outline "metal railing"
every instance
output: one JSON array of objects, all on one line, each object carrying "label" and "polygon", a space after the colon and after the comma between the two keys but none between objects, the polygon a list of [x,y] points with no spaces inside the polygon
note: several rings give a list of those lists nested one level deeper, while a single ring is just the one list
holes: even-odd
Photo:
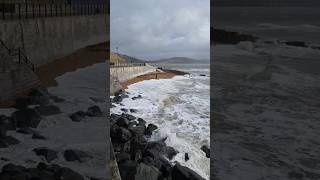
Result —
[{"label": "metal railing", "polygon": [[35,66],[28,58],[24,52],[20,47],[15,49],[10,49],[1,39],[0,42],[0,48],[2,47],[6,49],[9,55],[9,56],[14,57],[18,56],[18,64],[22,64],[23,63],[27,65],[32,71],[35,71]]},{"label": "metal railing", "polygon": [[31,18],[48,17],[71,16],[77,16],[92,15],[105,14],[109,13],[109,7],[107,3],[78,3],[76,4],[58,3],[5,3],[0,3],[0,19],[4,20],[23,19]]},{"label": "metal railing", "polygon": [[146,63],[116,63],[110,62],[110,67],[113,68],[128,67],[133,67],[146,66]]}]

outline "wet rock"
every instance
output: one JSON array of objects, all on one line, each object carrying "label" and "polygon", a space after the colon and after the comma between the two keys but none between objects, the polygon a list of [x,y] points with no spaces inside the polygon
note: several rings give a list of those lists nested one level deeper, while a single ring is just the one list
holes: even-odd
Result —
[{"label": "wet rock", "polygon": [[64,167],[60,169],[55,173],[55,177],[58,179],[65,180],[84,180],[83,176],[82,176],[74,171],[68,168]]},{"label": "wet rock", "polygon": [[190,159],[188,153],[185,153],[185,160],[186,162]]},{"label": "wet rock", "polygon": [[220,29],[213,29],[213,36],[212,36],[214,43],[229,44],[237,44],[242,41],[249,41],[253,42],[257,40],[257,38],[251,35],[236,33],[238,32],[231,32]]},{"label": "wet rock", "polygon": [[40,147],[42,148],[37,148],[33,149],[33,150],[37,156],[43,156],[47,161],[47,162],[51,163],[50,162],[58,157],[57,154],[57,152],[48,148],[44,147]]},{"label": "wet rock", "polygon": [[157,129],[159,128],[155,125],[153,124],[148,124],[146,131],[146,133],[144,134],[148,135],[152,135],[152,132]]},{"label": "wet rock", "polygon": [[132,100],[141,99],[143,97],[141,95],[137,95],[139,96],[132,97]]},{"label": "wet rock", "polygon": [[137,118],[135,116],[128,114],[123,113],[122,115],[121,113],[121,117],[128,119],[130,121],[134,120]]},{"label": "wet rock", "polygon": [[132,133],[133,135],[138,136],[143,136],[145,134],[146,128],[144,125],[139,125],[137,126],[133,126],[129,127],[129,129]]},{"label": "wet rock", "polygon": [[10,161],[10,159],[3,157],[1,157],[0,160],[3,161]]},{"label": "wet rock", "polygon": [[205,152],[207,158],[210,158],[210,149],[207,145],[203,145],[201,148],[202,151]]},{"label": "wet rock", "polygon": [[58,103],[60,103],[66,101],[62,98],[52,95],[50,97],[51,100],[52,98],[53,102]]},{"label": "wet rock", "polygon": [[136,121],[132,121],[128,123],[130,124],[127,126],[132,127],[139,125]]},{"label": "wet rock", "polygon": [[198,76],[207,76],[205,74],[201,74]]},{"label": "wet rock", "polygon": [[160,172],[158,169],[152,166],[148,166],[143,163],[140,163],[137,167],[137,168],[136,172],[137,171],[135,175],[135,179],[144,180],[158,180],[158,177],[159,179],[161,173]]},{"label": "wet rock", "polygon": [[65,150],[64,153],[64,157],[66,161],[75,161],[84,162],[82,161],[86,158],[91,158],[91,156],[90,156],[86,153],[82,151],[73,149],[67,149],[69,150]]},{"label": "wet rock", "polygon": [[118,163],[124,162],[125,161],[130,160],[130,154],[123,152],[116,154],[116,159]]},{"label": "wet rock", "polygon": [[135,109],[130,109],[131,114],[132,113],[135,113],[139,111]]},{"label": "wet rock", "polygon": [[176,156],[179,152],[175,149],[172,147],[168,146],[167,148],[166,146],[166,155],[170,161],[171,160],[172,160],[174,156]]},{"label": "wet rock", "polygon": [[5,121],[0,120],[0,138],[5,137],[8,129],[7,126],[7,122]]},{"label": "wet rock", "polygon": [[17,123],[17,127],[23,128],[25,127],[29,127],[36,128],[40,122],[41,121],[41,117],[39,113],[35,110],[34,109],[26,108],[27,109],[19,110],[17,111],[12,114],[12,120]]},{"label": "wet rock", "polygon": [[190,169],[187,167],[182,166],[177,163],[172,169],[172,179],[177,180],[204,180],[204,178],[203,178],[195,172]]},{"label": "wet rock", "polygon": [[140,125],[145,125],[146,123],[146,121],[141,118],[138,118],[137,121],[138,121]]},{"label": "wet rock", "polygon": [[305,47],[306,47],[308,46],[304,43],[306,42],[298,41],[288,41],[284,43],[290,46]]},{"label": "wet rock", "polygon": [[128,109],[123,108],[119,109],[124,112],[128,112]]},{"label": "wet rock", "polygon": [[40,115],[44,116],[48,116],[58,114],[62,113],[61,112],[60,108],[56,106],[52,105],[48,105],[46,106],[39,106],[35,108],[40,114]]},{"label": "wet rock", "polygon": [[117,126],[119,125],[114,125],[111,129],[110,134],[113,141],[125,143],[125,142],[129,141],[132,136],[131,132],[127,129],[122,127]]},{"label": "wet rock", "polygon": [[32,139],[38,139],[45,140],[46,138],[38,132],[35,132],[34,130],[32,137]]},{"label": "wet rock", "polygon": [[138,163],[134,161],[130,161],[132,160],[128,161],[125,161],[121,163],[118,164],[119,169],[120,173],[121,179],[126,180],[134,180],[134,179],[136,172]]},{"label": "wet rock", "polygon": [[28,128],[21,128],[17,130],[16,131],[16,132],[24,134],[33,134],[36,132],[30,128],[26,127]]},{"label": "wet rock", "polygon": [[116,123],[117,125],[121,127],[128,128],[129,122],[129,120],[125,118],[122,117],[118,119]]},{"label": "wet rock", "polygon": [[85,119],[86,113],[82,111],[78,111],[74,113],[73,113],[68,117],[70,117],[72,121],[77,122],[79,122]]},{"label": "wet rock", "polygon": [[6,148],[11,145],[15,145],[20,143],[20,141],[15,138],[11,136],[4,136],[6,137],[1,137],[0,140],[0,148]]},{"label": "wet rock", "polygon": [[115,96],[112,100],[113,103],[119,104],[122,100],[121,96]]},{"label": "wet rock", "polygon": [[103,114],[100,108],[98,107],[100,106],[92,106],[88,108],[86,114],[89,116],[94,117],[98,117],[103,116]]},{"label": "wet rock", "polygon": [[17,124],[15,120],[10,117],[8,117],[4,115],[0,115],[0,124],[1,124],[5,126],[7,130],[15,130],[17,126]]}]

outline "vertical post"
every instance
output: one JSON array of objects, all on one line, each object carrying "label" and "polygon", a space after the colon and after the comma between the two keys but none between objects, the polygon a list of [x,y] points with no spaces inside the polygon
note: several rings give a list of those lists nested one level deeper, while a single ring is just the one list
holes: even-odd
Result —
[{"label": "vertical post", "polygon": [[4,20],[5,18],[5,4],[3,2],[2,7],[2,12],[3,10],[2,14]]},{"label": "vertical post", "polygon": [[67,4],[65,2],[64,10],[65,12],[65,16],[67,16]]},{"label": "vertical post", "polygon": [[38,17],[41,17],[41,6],[39,2],[38,7],[38,14],[39,12]]},{"label": "vertical post", "polygon": [[19,57],[18,61],[19,59],[19,65],[21,62],[21,56],[20,47],[18,50],[18,59]]},{"label": "vertical post", "polygon": [[34,3],[32,3],[32,9],[33,19],[35,17],[34,10]]},{"label": "vertical post", "polygon": [[15,9],[16,4],[14,2],[13,6],[10,7],[10,14],[12,20],[13,18],[13,13]]},{"label": "vertical post", "polygon": [[58,16],[57,8],[57,4],[55,4],[55,8],[56,16]]},{"label": "vertical post", "polygon": [[19,2],[18,7],[18,12],[19,10],[18,14],[20,20],[21,18],[21,4]]},{"label": "vertical post", "polygon": [[44,16],[47,17],[47,3],[44,4],[45,11]]}]

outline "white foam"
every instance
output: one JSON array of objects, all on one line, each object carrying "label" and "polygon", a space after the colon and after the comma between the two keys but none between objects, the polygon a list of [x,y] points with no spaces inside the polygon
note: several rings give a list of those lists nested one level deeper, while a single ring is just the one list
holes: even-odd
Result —
[{"label": "white foam", "polygon": [[[114,113],[121,113],[120,108],[136,109],[139,111],[133,115],[145,119],[148,123],[152,123],[160,127],[153,136],[153,138],[158,138],[167,137],[167,145],[172,146],[180,152],[171,162],[177,161],[195,171],[203,177],[209,180],[210,168],[210,159],[205,157],[205,153],[200,149],[202,145],[210,145],[210,135],[209,114],[210,110],[209,105],[209,84],[202,83],[206,80],[209,81],[209,77],[190,76],[177,76],[171,79],[149,80],[133,84],[128,87],[129,97],[123,100],[123,106],[118,105],[110,111]],[[185,163],[184,156],[185,152],[189,154],[190,160]],[[130,98],[141,94],[143,98],[134,100]]]}]

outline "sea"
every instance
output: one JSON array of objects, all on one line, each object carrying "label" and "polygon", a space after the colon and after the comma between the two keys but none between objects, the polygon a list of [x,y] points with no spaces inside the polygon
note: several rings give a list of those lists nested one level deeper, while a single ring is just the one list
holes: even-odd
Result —
[{"label": "sea", "polygon": [[[171,146],[180,152],[170,161],[173,163],[177,162],[192,169],[205,179],[209,179],[210,171],[210,159],[206,157],[204,152],[200,148],[204,145],[210,145],[210,73],[209,64],[162,64],[161,67],[189,72],[190,74],[182,76],[176,76],[170,79],[147,80],[130,85],[126,91],[129,93],[129,97],[133,97],[138,95],[142,95],[142,99],[133,100],[130,98],[123,99],[124,106],[118,106],[111,109],[111,113],[121,113],[121,108],[134,109],[138,109],[137,113],[132,114],[143,119],[149,123],[153,123],[159,127],[150,140],[158,140],[167,136],[166,144]],[[185,162],[185,153],[188,153],[190,159]]]},{"label": "sea", "polygon": [[320,23],[320,7],[214,7],[212,10],[213,18],[212,16],[213,23],[215,28],[220,28],[255,35],[264,38],[273,38],[281,40],[294,41],[302,41],[313,44],[320,44]]}]

